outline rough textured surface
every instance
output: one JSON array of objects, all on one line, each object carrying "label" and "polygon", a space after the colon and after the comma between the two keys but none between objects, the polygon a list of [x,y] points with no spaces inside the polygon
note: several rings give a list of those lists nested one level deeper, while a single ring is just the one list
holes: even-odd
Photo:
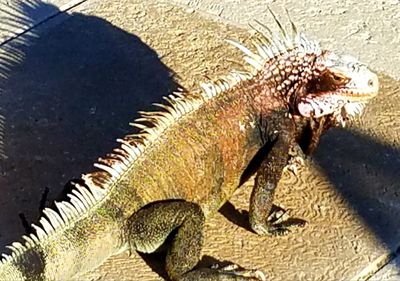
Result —
[{"label": "rough textured surface", "polygon": [[[228,60],[240,60],[238,54],[221,39],[228,38],[248,38],[244,31],[202,17],[195,12],[149,1],[145,5],[139,1],[118,1],[102,3],[88,15],[75,14],[55,29],[45,33],[23,51],[24,57],[12,67],[1,96],[1,114],[5,116],[5,154],[9,157],[1,163],[1,208],[8,211],[0,213],[0,248],[20,236],[23,231],[16,214],[23,211],[31,221],[36,219],[36,212],[42,191],[46,185],[51,189],[51,198],[55,197],[67,180],[89,170],[93,160],[113,148],[113,139],[127,133],[127,123],[134,118],[137,110],[147,108],[171,87],[168,69],[173,69],[187,88],[193,88],[205,75],[216,77],[234,64]],[[399,232],[398,177],[400,173],[399,112],[398,100],[400,84],[388,77],[382,76],[383,93],[368,107],[363,119],[351,129],[332,131],[325,136],[312,162],[308,162],[299,178],[287,174],[285,181],[293,184],[291,189],[279,189],[276,201],[293,210],[292,215],[304,218],[310,222],[304,230],[298,231],[287,237],[260,238],[246,229],[246,220],[226,206],[222,211],[229,220],[218,214],[207,224],[204,254],[223,260],[230,260],[247,267],[258,267],[267,272],[271,280],[316,280],[349,279],[375,259],[398,243]],[[91,276],[103,280],[155,280],[160,279],[136,254],[131,260],[124,254],[110,260]],[[245,186],[236,195],[232,202],[239,210],[247,210],[250,188]],[[316,38],[332,40],[339,50],[347,51],[338,35],[325,33]],[[351,36],[345,41],[357,48],[361,46]],[[342,20],[340,13],[331,19],[336,27]],[[396,77],[394,70],[384,65],[380,69]],[[305,18],[292,14],[293,19],[302,26]],[[370,63],[368,51],[361,47],[365,62]],[[152,259],[153,268],[159,271],[157,256]],[[379,42],[376,52],[387,47],[384,43]],[[314,29],[305,24],[305,29],[313,33]],[[209,259],[205,259],[204,264],[214,263]],[[338,11],[341,7],[329,11]]]},{"label": "rough textured surface", "polygon": [[314,36],[329,49],[340,50],[344,53],[349,53],[358,56],[361,61],[367,62],[372,68],[390,75],[396,79],[400,79],[400,74],[397,66],[400,62],[400,58],[392,55],[400,53],[400,39],[398,35],[400,31],[400,0],[376,1],[332,1],[322,0],[302,1],[290,0],[284,1],[264,0],[232,0],[228,1],[208,0],[173,0],[172,2],[195,11],[201,11],[213,17],[244,27],[254,19],[267,23],[273,23],[267,12],[266,6],[282,9],[282,6],[286,7],[292,16],[310,34]]}]

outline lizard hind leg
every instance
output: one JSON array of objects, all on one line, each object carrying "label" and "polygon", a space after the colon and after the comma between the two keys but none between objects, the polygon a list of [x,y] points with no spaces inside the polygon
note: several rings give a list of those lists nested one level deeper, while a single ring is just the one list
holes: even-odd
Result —
[{"label": "lizard hind leg", "polygon": [[259,271],[240,269],[234,266],[222,268],[202,268],[194,269],[201,257],[201,250],[203,243],[203,228],[205,219],[202,210],[197,204],[189,202],[176,200],[172,201],[162,201],[151,204],[141,209],[130,217],[128,224],[127,237],[131,249],[146,253],[150,253],[156,251],[165,241],[169,237],[171,233],[175,233],[167,252],[165,264],[166,270],[171,280],[182,281],[189,281],[193,280],[206,281],[232,281],[265,280],[263,273]]}]

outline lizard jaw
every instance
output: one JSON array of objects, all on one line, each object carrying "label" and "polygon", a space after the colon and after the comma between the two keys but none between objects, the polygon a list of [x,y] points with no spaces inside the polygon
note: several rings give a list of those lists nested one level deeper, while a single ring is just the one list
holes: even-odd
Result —
[{"label": "lizard jaw", "polygon": [[362,114],[364,107],[369,100],[376,96],[376,93],[370,94],[362,93],[355,94],[355,92],[343,94],[335,92],[333,93],[325,93],[322,95],[308,95],[300,99],[297,105],[298,111],[303,117],[314,118],[319,118],[328,115],[332,115],[343,127],[348,119]]},{"label": "lizard jaw", "polygon": [[346,121],[351,118],[361,114],[366,104],[378,94],[379,90],[379,81],[377,75],[369,70],[366,66],[351,58],[351,62],[343,63],[350,59],[346,57],[342,62],[345,66],[340,65],[339,61],[335,67],[331,67],[328,71],[322,72],[320,77],[316,79],[308,90],[310,91],[300,98],[297,104],[297,108],[300,114],[305,117],[319,118],[328,115],[332,115],[338,122],[344,126]]}]

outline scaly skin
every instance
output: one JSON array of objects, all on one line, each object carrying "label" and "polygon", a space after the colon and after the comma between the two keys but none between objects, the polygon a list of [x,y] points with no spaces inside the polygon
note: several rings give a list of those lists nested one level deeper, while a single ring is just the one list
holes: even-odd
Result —
[{"label": "scaly skin", "polygon": [[98,267],[108,257],[126,250],[136,250],[147,253],[155,251],[173,230],[178,230],[167,254],[166,268],[171,280],[265,280],[263,273],[235,268],[192,270],[199,260],[202,243],[202,227],[205,219],[217,211],[248,176],[256,172],[256,179],[250,202],[249,220],[253,231],[261,235],[287,233],[289,224],[281,223],[272,209],[272,201],[275,188],[290,157],[289,152],[298,144],[307,154],[316,148],[321,134],[334,125],[341,124],[361,110],[363,104],[376,95],[378,88],[377,76],[353,58],[336,56],[331,51],[322,51],[316,43],[308,40],[292,26],[294,35],[290,37],[278,22],[283,36],[260,36],[257,55],[235,42],[230,42],[244,51],[248,62],[255,67],[253,73],[236,72],[218,81],[202,85],[203,91],[193,94],[177,94],[168,98],[171,105],[159,105],[164,109],[155,113],[144,113],[141,121],[152,122],[156,126],[150,128],[138,123],[134,124],[142,129],[141,134],[125,137],[118,148],[97,164],[99,171],[83,176],[84,185],[77,185],[69,201],[59,202],[57,212],[45,209],[41,224],[36,233],[24,238],[25,244],[12,244],[12,256],[6,256],[0,263],[0,280],[67,280]]}]

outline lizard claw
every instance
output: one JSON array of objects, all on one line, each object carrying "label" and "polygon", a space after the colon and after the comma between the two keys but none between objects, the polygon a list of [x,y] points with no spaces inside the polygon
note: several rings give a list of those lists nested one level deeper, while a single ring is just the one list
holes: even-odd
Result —
[{"label": "lizard claw", "polygon": [[299,169],[300,171],[302,167],[305,166],[305,158],[307,157],[304,153],[299,146],[295,146],[290,149],[289,154],[290,158],[287,165],[286,164],[285,170],[287,170],[291,172],[296,176],[298,175]]},{"label": "lizard claw", "polygon": [[286,167],[287,170],[291,172],[296,176],[298,176],[299,172],[301,169],[305,164],[305,162],[303,158],[299,156],[295,156],[297,157],[292,157],[289,161],[287,166]]},{"label": "lizard claw", "polygon": [[245,278],[249,280],[261,281],[265,281],[267,280],[265,275],[262,271],[258,270],[251,270],[242,268],[236,264],[230,264],[230,265],[220,268],[217,267],[218,271],[225,274],[235,275],[236,276]]},{"label": "lizard claw", "polygon": [[289,211],[282,208],[282,207],[273,204],[273,207],[265,225],[258,225],[253,228],[255,232],[261,235],[267,235],[282,236],[286,235],[290,233],[292,228],[302,227],[306,225],[306,221],[298,218],[291,218],[289,215]]},{"label": "lizard claw", "polygon": [[275,205],[273,205],[272,209],[268,218],[267,217],[267,221],[274,224],[278,224],[285,220],[289,219],[289,211],[291,210],[287,210],[279,206]]},{"label": "lizard claw", "polygon": [[303,227],[308,223],[306,221],[298,218],[289,218],[283,221],[279,219],[279,222],[275,222],[271,223],[268,227],[268,233],[272,235],[278,236],[282,236],[286,235],[290,233],[292,228],[296,228]]}]

